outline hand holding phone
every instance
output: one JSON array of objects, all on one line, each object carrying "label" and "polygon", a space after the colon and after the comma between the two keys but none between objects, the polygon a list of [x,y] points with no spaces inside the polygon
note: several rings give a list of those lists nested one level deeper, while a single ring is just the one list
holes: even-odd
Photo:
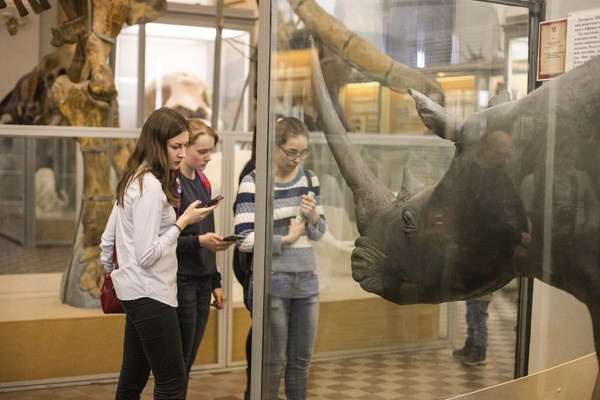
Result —
[{"label": "hand holding phone", "polygon": [[243,239],[243,236],[237,235],[230,235],[228,236],[223,238],[222,241],[236,241],[240,239]]},{"label": "hand holding phone", "polygon": [[203,205],[200,206],[202,207],[210,207],[220,202],[223,198],[223,196],[219,195],[209,201],[207,204]]},{"label": "hand holding phone", "polygon": [[[295,223],[298,225],[301,224],[304,219],[304,217],[301,210],[299,210],[297,215],[295,219]],[[311,191],[309,191],[307,195],[309,197],[314,199],[315,197],[315,193]]]}]

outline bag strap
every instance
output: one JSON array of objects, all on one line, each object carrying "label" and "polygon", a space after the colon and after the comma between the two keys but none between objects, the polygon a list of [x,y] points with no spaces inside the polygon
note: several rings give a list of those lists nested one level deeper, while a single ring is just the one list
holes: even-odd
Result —
[{"label": "bag strap", "polygon": [[119,268],[117,256],[116,237],[115,238],[113,248],[113,253],[112,257],[113,265],[113,269],[115,270]]},{"label": "bag strap", "polygon": [[311,171],[307,169],[308,170],[304,170],[304,173],[306,177],[307,181],[308,191],[311,192],[311,191],[314,193],[312,181],[312,175]]},{"label": "bag strap", "polygon": [[196,170],[196,173],[197,175],[200,179],[209,196],[210,198],[211,196],[211,186],[210,182],[206,176],[202,171]]},{"label": "bag strap", "polygon": [[[177,198],[176,219],[181,215],[181,206],[182,188],[179,176],[179,171],[176,179],[177,185]],[[207,192],[209,199],[211,196],[211,186],[210,182],[206,176],[202,171],[195,170],[197,176],[201,181],[203,186]]]}]

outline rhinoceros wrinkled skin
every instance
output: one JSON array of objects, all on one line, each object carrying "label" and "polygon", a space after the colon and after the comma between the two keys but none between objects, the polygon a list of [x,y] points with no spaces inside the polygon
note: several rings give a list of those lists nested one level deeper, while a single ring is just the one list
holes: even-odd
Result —
[{"label": "rhinoceros wrinkled skin", "polygon": [[[464,123],[417,91],[410,91],[424,124],[441,138],[455,142],[455,155],[448,170],[437,185],[424,187],[405,170],[401,191],[397,197],[376,179],[354,149],[329,102],[316,59],[313,65],[313,86],[327,141],[346,182],[354,194],[357,226],[360,234],[351,257],[352,277],[365,289],[397,304],[438,303],[473,298],[496,290],[516,277],[534,277],[570,293],[587,305],[592,317],[596,349],[600,351],[600,277],[598,217],[599,212],[598,194],[600,169],[600,56],[547,83],[518,101],[500,103],[470,116]],[[572,174],[554,162],[562,157],[572,160]],[[543,240],[551,241],[550,261],[544,263]],[[556,205],[566,200],[566,217],[560,218],[561,209]],[[554,204],[553,210],[544,210],[545,203]],[[553,216],[544,220],[544,211]],[[526,199],[519,193],[529,193]]]}]

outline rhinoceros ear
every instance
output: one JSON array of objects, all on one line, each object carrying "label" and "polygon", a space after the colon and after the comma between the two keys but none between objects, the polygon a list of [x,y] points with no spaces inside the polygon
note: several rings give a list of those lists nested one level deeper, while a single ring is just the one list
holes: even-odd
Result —
[{"label": "rhinoceros ear", "polygon": [[459,118],[454,116],[441,106],[431,100],[426,96],[419,92],[413,89],[409,89],[408,93],[412,96],[415,101],[417,110],[421,119],[428,129],[441,138],[450,140],[455,142],[459,140],[463,125],[463,121]]},{"label": "rhinoceros ear", "polygon": [[403,196],[407,194],[411,196],[415,193],[421,190],[425,185],[413,176],[409,168],[405,167],[403,171],[403,177],[402,184],[400,192],[400,196]]},{"label": "rhinoceros ear", "polygon": [[499,92],[489,100],[488,104],[488,108],[493,107],[499,104],[509,102],[511,101],[511,97],[510,93],[506,90],[503,90]]}]

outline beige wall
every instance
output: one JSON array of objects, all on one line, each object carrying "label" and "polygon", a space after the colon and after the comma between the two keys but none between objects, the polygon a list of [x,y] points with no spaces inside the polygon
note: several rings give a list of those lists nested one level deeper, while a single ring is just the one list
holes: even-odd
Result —
[{"label": "beige wall", "polygon": [[[32,70],[38,63],[40,39],[39,31],[40,21],[40,17],[31,13],[22,21],[26,21],[24,26],[20,26],[16,35],[11,36],[3,22],[0,18],[0,55],[2,59],[0,63],[0,99],[4,98],[7,93],[13,89],[19,78]],[[10,9],[0,10],[0,16],[3,11],[18,13]]]},{"label": "beige wall", "polygon": [[546,20],[550,20],[562,18],[566,18],[569,12],[580,11],[591,9],[595,9],[600,8],[600,2],[597,0],[579,0],[575,1],[571,0],[546,0]]}]

